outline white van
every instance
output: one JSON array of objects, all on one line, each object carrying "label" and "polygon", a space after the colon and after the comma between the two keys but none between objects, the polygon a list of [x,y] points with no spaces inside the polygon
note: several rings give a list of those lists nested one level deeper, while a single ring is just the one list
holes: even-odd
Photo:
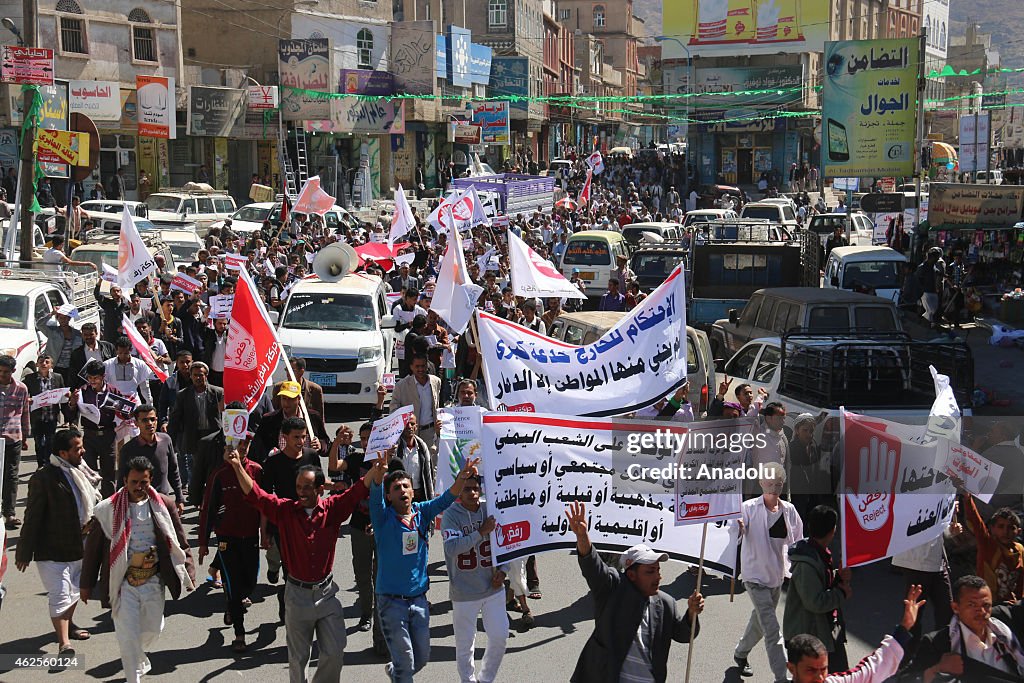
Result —
[{"label": "white van", "polygon": [[674,241],[682,238],[680,224],[671,222],[641,222],[628,224],[621,229],[621,233],[624,238],[631,246],[635,247],[645,240],[644,233],[652,233],[658,237],[651,241]]},{"label": "white van", "polygon": [[898,304],[904,266],[908,258],[901,253],[888,247],[878,246],[847,246],[833,248],[825,265],[822,287],[828,289],[840,289],[877,295]]},{"label": "white van", "polygon": [[975,182],[978,184],[990,184],[1001,185],[1004,181],[1003,175],[1001,170],[994,169],[990,171],[977,171],[975,174]]},{"label": "white van", "polygon": [[[300,357],[306,360],[306,378],[322,386],[326,403],[360,404],[367,409],[376,403],[376,387],[385,372],[389,372],[395,340],[395,319],[388,313],[383,280],[362,274],[350,274],[336,282],[325,282],[315,277],[299,280],[292,288],[279,319],[276,312],[271,312],[271,318],[278,326],[278,335],[288,357]],[[282,366],[275,375],[275,380],[284,380],[285,372]]]}]

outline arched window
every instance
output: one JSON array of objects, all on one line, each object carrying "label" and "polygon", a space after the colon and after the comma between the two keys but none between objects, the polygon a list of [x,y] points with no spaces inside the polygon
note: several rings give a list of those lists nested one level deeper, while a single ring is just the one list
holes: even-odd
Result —
[{"label": "arched window", "polygon": [[938,43],[939,47],[945,49],[946,47],[946,22],[942,22],[940,26],[939,37],[939,41]]},{"label": "arched window", "polygon": [[[68,16],[58,15],[59,48],[62,53],[83,54],[88,54],[88,47],[86,21],[82,18],[75,16]],[[75,0],[58,0],[56,7],[57,12],[70,15],[84,15],[83,10]]]},{"label": "arched window", "polygon": [[490,29],[499,29],[507,27],[508,9],[507,0],[489,0],[488,5],[488,24]]},{"label": "arched window", "polygon": [[594,5],[593,10],[593,28],[603,28],[605,25],[605,5]]},{"label": "arched window", "polygon": [[374,41],[373,34],[367,29],[361,29],[357,34],[356,40],[358,68],[364,69],[368,69],[372,68],[372,58],[374,46]]},{"label": "arched window", "polygon": [[135,8],[128,15],[128,19],[131,24],[133,60],[143,62],[158,62],[155,38],[155,29],[151,26],[152,20],[148,13],[142,9]]},{"label": "arched window", "polygon": [[932,45],[934,41],[931,26],[931,19],[929,15],[926,15],[924,19],[924,26],[927,31],[927,44]]}]

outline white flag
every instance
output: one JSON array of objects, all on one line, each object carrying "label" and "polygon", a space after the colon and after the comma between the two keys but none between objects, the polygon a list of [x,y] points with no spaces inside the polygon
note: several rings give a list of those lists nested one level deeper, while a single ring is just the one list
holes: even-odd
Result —
[{"label": "white flag", "polygon": [[335,198],[322,190],[319,176],[311,176],[304,184],[294,205],[291,209],[291,213],[315,214],[323,216],[335,203]]},{"label": "white flag", "polygon": [[[475,187],[471,187],[458,194],[453,193],[446,197],[430,216],[427,220],[440,232],[448,232],[453,223],[459,231],[467,231],[479,225],[488,224],[489,220],[484,211],[481,200]],[[450,220],[448,212],[450,207]]]},{"label": "white flag", "polygon": [[117,284],[127,291],[138,282],[144,279],[157,270],[157,265],[141,237],[132,215],[126,206],[123,210],[118,250],[118,271]]},{"label": "white flag", "polygon": [[459,196],[458,192],[454,191],[449,193],[446,197],[442,198],[437,207],[428,216],[427,221],[438,233],[447,232],[449,226],[444,222],[448,219],[444,214],[446,207],[450,206]]},{"label": "white flag", "polygon": [[[470,321],[482,288],[472,283],[469,279],[460,237],[458,231],[452,231],[447,248],[440,265],[433,297],[431,301],[431,309],[444,319],[455,332],[460,334],[464,332]],[[453,219],[449,208],[446,218],[450,224]]]},{"label": "white flag", "polygon": [[513,292],[516,296],[545,298],[552,297],[579,299],[586,299],[586,295],[564,277],[549,261],[545,260],[510,230],[508,230],[509,257]]},{"label": "white flag", "polygon": [[388,245],[393,251],[393,245],[397,239],[415,229],[415,220],[411,208],[405,195],[401,184],[399,184],[394,196],[395,207],[388,238]]},{"label": "white flag", "polygon": [[596,175],[602,173],[605,168],[604,162],[600,150],[595,150],[591,155],[587,157],[586,162],[588,166],[593,172]]}]

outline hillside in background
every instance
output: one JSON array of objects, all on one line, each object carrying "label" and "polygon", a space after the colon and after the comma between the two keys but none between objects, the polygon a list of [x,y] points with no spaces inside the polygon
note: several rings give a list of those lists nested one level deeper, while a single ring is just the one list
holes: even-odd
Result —
[{"label": "hillside in background", "polygon": [[980,24],[982,33],[992,33],[992,45],[999,49],[1002,66],[1006,68],[1019,68],[1024,66],[1024,6],[1017,0],[986,0],[982,2],[968,2],[964,0],[951,0],[950,7],[951,28],[950,35],[964,36],[969,20]]},{"label": "hillside in background", "polygon": [[662,5],[663,0],[634,0],[634,14],[644,20],[645,24],[645,28],[644,33],[649,36],[656,36],[662,33],[661,27]]}]

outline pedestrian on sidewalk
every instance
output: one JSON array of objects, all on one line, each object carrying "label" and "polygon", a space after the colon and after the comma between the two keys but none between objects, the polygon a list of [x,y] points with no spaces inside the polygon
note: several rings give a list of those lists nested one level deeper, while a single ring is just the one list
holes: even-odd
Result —
[{"label": "pedestrian on sidewalk", "polygon": [[83,462],[82,434],[76,428],[57,431],[53,440],[53,453],[45,464],[31,476],[23,526],[19,537],[16,552],[16,566],[23,573],[34,560],[47,595],[50,618],[57,635],[59,654],[63,656],[75,655],[69,640],[87,640],[90,633],[73,625],[73,616],[78,603],[84,550],[83,535],[89,530],[95,507],[101,500],[99,489],[100,477]]},{"label": "pedestrian on sidewalk", "polygon": [[748,656],[753,647],[763,638],[774,681],[781,682],[787,679],[786,654],[777,609],[788,567],[786,556],[788,548],[803,537],[803,525],[794,505],[780,498],[785,482],[785,470],[778,462],[764,464],[764,477],[759,481],[763,495],[746,501],[742,505],[741,518],[738,522],[741,539],[741,562],[744,588],[754,606],[744,632],[734,651],[734,659],[743,677],[753,676],[753,671],[748,662]]},{"label": "pedestrian on sidewalk", "polygon": [[97,505],[94,511],[94,522],[86,539],[80,589],[83,604],[94,596],[99,598],[103,607],[110,607],[125,677],[128,683],[137,683],[152,668],[147,653],[153,648],[164,627],[165,587],[176,600],[181,594],[194,589],[195,577],[191,553],[173,499],[157,492],[151,485],[153,466],[145,457],[137,457],[129,461],[123,488]]}]

